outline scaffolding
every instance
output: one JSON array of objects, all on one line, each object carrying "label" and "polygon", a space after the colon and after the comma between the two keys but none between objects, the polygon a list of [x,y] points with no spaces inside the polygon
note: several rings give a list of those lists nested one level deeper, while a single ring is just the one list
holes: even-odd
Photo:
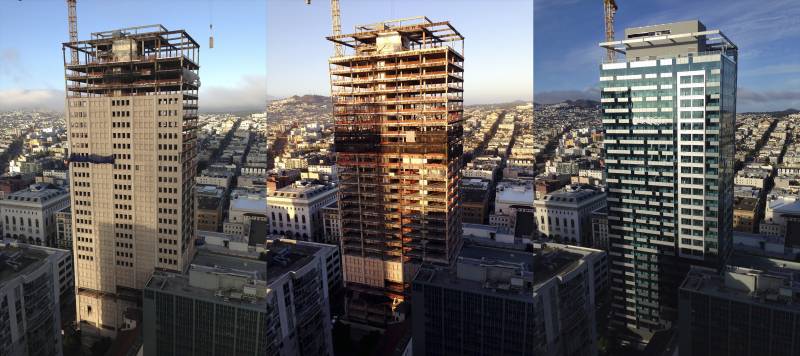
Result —
[{"label": "scaffolding", "polygon": [[[452,262],[461,233],[460,214],[457,210],[463,149],[463,37],[447,22],[432,22],[424,16],[356,26],[354,33],[330,36],[329,40],[345,47],[343,55],[329,60],[335,127],[335,146],[340,183],[339,206],[342,227],[341,248],[346,260],[350,257],[400,264],[403,276],[383,279],[380,287],[365,288],[396,301],[405,299],[413,273],[423,262],[448,265]],[[352,303],[352,311],[363,313],[362,317],[375,325],[387,317],[360,303]]]}]

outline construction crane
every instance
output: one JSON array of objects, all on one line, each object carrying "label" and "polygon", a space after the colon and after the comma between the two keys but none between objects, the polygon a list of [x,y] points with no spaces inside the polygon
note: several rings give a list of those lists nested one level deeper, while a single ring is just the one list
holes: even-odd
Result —
[{"label": "construction crane", "polygon": [[[614,17],[618,7],[615,0],[604,0],[605,26],[605,42],[614,42]],[[607,50],[606,59],[610,62],[614,60],[616,56],[614,49],[609,47]]]},{"label": "construction crane", "polygon": [[[331,9],[332,25],[333,35],[337,36],[341,34],[340,9],[339,4],[339,0],[331,0]],[[339,57],[343,56],[343,49],[341,43],[334,43],[334,56]],[[306,5],[311,5],[311,0],[306,0]]]},{"label": "construction crane", "polygon": [[[68,18],[69,30],[70,42],[74,47],[78,40],[77,27],[77,17],[76,6],[77,0],[67,0],[68,12]],[[71,48],[71,64],[78,64],[78,53],[75,48]]]}]

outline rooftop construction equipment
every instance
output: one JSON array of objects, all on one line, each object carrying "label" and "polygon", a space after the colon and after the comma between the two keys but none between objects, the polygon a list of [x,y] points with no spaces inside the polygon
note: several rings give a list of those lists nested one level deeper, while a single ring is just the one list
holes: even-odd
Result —
[{"label": "rooftop construction equipment", "polygon": [[[605,41],[610,42],[614,41],[614,20],[615,14],[618,9],[618,7],[615,0],[603,0],[604,4],[605,26]],[[606,57],[607,61],[612,62],[615,58],[615,51],[612,49],[607,49]]]}]

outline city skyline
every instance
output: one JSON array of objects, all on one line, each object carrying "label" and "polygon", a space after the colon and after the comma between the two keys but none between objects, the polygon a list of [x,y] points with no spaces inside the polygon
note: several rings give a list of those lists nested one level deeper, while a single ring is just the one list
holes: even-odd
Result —
[{"label": "city skyline", "polygon": [[[76,5],[79,16],[77,24],[79,39],[89,38],[91,33],[126,27],[160,24],[170,29],[185,29],[200,45],[201,58],[204,66],[200,96],[204,99],[200,112],[245,111],[261,111],[264,107],[266,87],[265,4],[245,0],[223,1],[203,0],[186,7],[188,1],[113,1],[82,0]],[[61,43],[68,42],[67,9],[63,1],[7,1],[0,4],[0,110],[35,109],[64,110],[63,64],[61,60]],[[209,23],[213,23],[214,49],[209,48]],[[37,29],[20,35],[20,30]],[[146,11],[155,8],[160,11]]]},{"label": "city skyline", "polygon": [[[454,6],[452,1],[429,2],[416,0],[403,2],[381,1],[341,1],[342,33],[353,33],[353,26],[424,15],[431,19],[447,18],[472,44],[464,49],[470,58],[464,69],[473,68],[465,85],[465,105],[484,104],[532,100],[533,76],[533,2],[526,0],[516,0],[496,2],[468,1],[469,6]],[[267,95],[272,99],[308,94],[330,96],[328,68],[326,58],[333,53],[333,45],[324,38],[332,34],[329,2],[319,0],[307,6],[303,0],[291,1],[269,1],[267,7],[267,68],[269,80],[267,84]],[[498,28],[514,36],[498,35]],[[303,27],[296,23],[297,18],[304,18]]]},{"label": "city skyline", "polygon": [[[725,29],[726,35],[736,39],[740,47],[739,112],[764,111],[778,111],[792,108],[800,110],[800,66],[797,61],[800,51],[793,44],[800,40],[800,8],[791,0],[769,1],[753,5],[752,1],[744,0],[727,1],[723,7],[716,1],[670,1],[661,0],[644,2],[618,1],[621,9],[616,14],[616,38],[621,38],[624,28],[678,21],[700,19],[711,28]],[[535,68],[535,102],[540,103],[552,103],[570,99],[586,99],[598,101],[600,97],[598,77],[600,63],[605,51],[597,47],[597,43],[603,42],[603,7],[600,1],[569,0],[565,1],[541,0],[535,2]]]},{"label": "city skyline", "polygon": [[425,356],[429,355],[600,356],[800,355],[800,79],[800,0],[649,0],[139,0],[8,0],[0,5],[0,356],[87,356],[94,355]]}]

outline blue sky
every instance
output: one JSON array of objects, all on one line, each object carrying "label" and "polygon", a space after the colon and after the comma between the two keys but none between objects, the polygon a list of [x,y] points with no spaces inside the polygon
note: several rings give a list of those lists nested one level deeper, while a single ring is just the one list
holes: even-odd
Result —
[{"label": "blue sky", "polygon": [[[671,22],[679,20],[698,19],[711,29],[720,29],[740,48],[739,73],[738,112],[780,110],[792,107],[800,110],[800,5],[799,0],[616,0],[620,7],[616,17],[617,38],[628,27]],[[535,89],[537,102],[549,102],[571,98],[588,98],[597,99],[598,65],[604,53],[597,45],[604,37],[602,0],[535,0]]]},{"label": "blue sky", "polygon": [[[533,88],[533,0],[526,0],[340,0],[342,31],[351,34],[355,25],[373,23],[389,19],[419,16],[426,16],[433,21],[449,20],[465,38],[465,103],[470,104],[501,102],[517,100],[531,100]],[[327,59],[333,52],[333,45],[323,37],[332,34],[329,0],[313,0],[312,6],[306,5],[304,0],[277,0],[267,2],[267,59],[268,95],[275,97],[308,94],[330,95]]]},{"label": "blue sky", "polygon": [[[230,110],[264,107],[266,74],[266,3],[261,0],[77,0],[79,39],[87,39],[91,33],[117,28],[160,23],[169,29],[184,29],[202,46],[200,53],[202,87],[200,92],[201,110]],[[63,109],[63,67],[61,43],[68,41],[67,9],[64,0],[25,0],[21,1],[3,0],[0,4],[0,109],[40,107]],[[209,24],[212,20],[214,25],[215,48],[208,49]]]}]

